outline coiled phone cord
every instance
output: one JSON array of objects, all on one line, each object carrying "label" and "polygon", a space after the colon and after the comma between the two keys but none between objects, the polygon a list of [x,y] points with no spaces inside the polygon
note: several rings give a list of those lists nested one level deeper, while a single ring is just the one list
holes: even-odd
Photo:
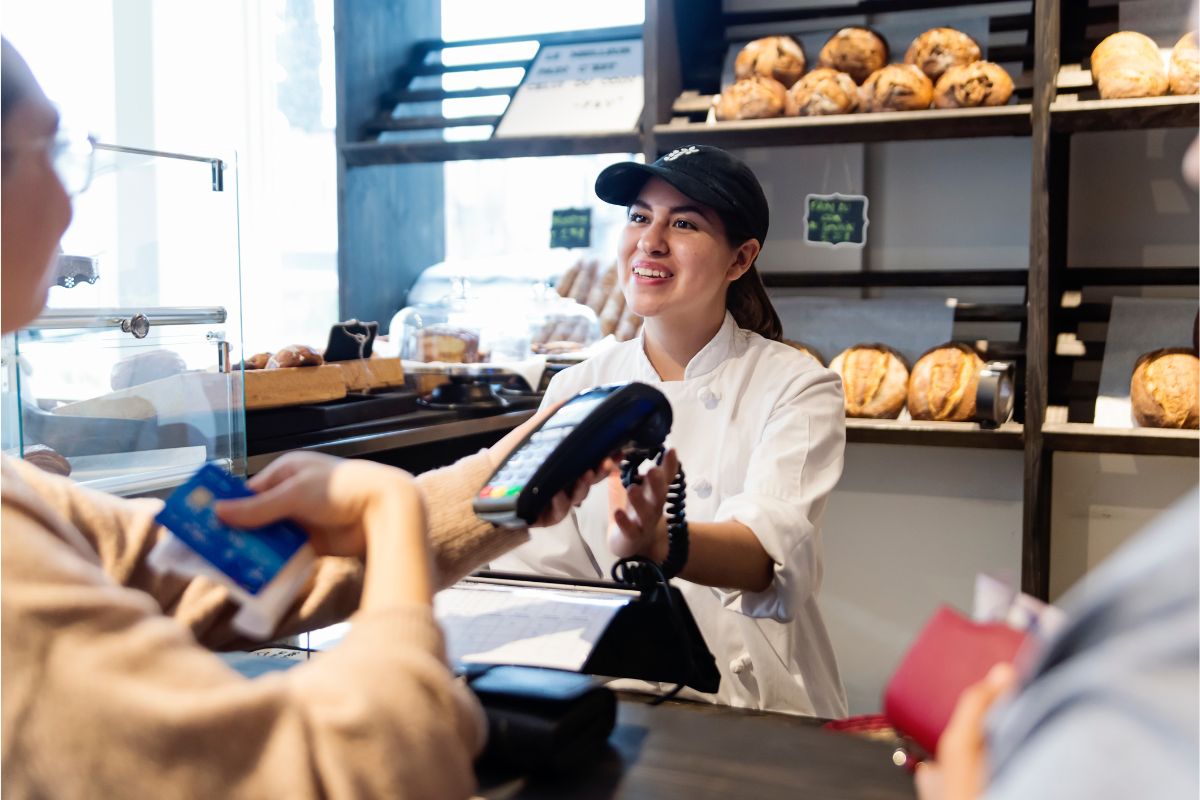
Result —
[{"label": "coiled phone cord", "polygon": [[[689,534],[685,511],[686,497],[686,477],[681,465],[668,488],[666,502],[668,549],[667,555],[661,564],[643,556],[633,556],[619,559],[611,568],[611,577],[617,583],[638,588],[644,593],[661,591],[675,623],[685,662],[685,680],[679,682],[667,693],[652,700],[651,704],[656,705],[675,696],[696,671],[689,639],[683,617],[673,602],[669,580],[680,573],[686,564],[689,552]],[[665,454],[665,448],[661,445],[653,449],[637,449],[627,452],[620,465],[621,482],[625,488],[642,482],[638,469],[645,460],[652,458],[660,466]]]}]

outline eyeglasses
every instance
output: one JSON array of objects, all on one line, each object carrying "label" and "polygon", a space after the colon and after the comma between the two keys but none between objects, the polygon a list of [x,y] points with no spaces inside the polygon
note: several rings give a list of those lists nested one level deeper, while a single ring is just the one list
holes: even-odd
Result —
[{"label": "eyeglasses", "polygon": [[53,136],[38,137],[15,147],[5,144],[3,149],[8,152],[35,151],[45,151],[56,174],[67,193],[73,197],[88,189],[93,175],[96,139],[85,133],[60,128]]}]

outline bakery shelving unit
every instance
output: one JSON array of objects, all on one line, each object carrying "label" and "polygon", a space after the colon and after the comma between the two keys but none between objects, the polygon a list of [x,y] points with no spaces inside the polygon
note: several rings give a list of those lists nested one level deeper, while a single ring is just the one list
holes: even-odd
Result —
[{"label": "bakery shelving unit", "polygon": [[[1018,420],[993,431],[968,424],[849,420],[848,440],[857,442],[1020,450],[1025,454],[1022,580],[1024,590],[1045,598],[1049,592],[1051,454],[1056,450],[1197,456],[1200,440],[1194,432],[1100,429],[1069,413],[1094,402],[1096,385],[1070,381],[1067,358],[1054,350],[1058,335],[1079,323],[1107,321],[1108,304],[1073,303],[1069,298],[1089,286],[1195,286],[1198,269],[1066,269],[1066,234],[1070,136],[1079,132],[1197,126],[1199,107],[1195,96],[1103,101],[1094,96],[1085,58],[1098,39],[1117,28],[1116,5],[1033,0],[1014,13],[1014,3],[985,0],[970,4],[989,20],[989,35],[1004,34],[988,47],[990,60],[1014,65],[1015,101],[1000,108],[850,115],[815,119],[783,119],[707,124],[704,119],[719,82],[726,44],[748,31],[780,32],[796,21],[828,20],[831,30],[850,19],[962,6],[948,0],[866,0],[835,5],[802,4],[768,11],[727,13],[721,0],[647,0],[642,36],[645,55],[645,106],[641,131],[477,141],[377,142],[377,132],[422,126],[494,124],[495,119],[388,121],[388,111],[396,101],[426,102],[456,96],[438,89],[406,94],[413,74],[435,75],[448,70],[427,61],[428,54],[445,46],[437,40],[437,0],[398,3],[337,0],[340,267],[342,308],[391,314],[422,267],[442,259],[443,194],[440,161],[638,151],[649,161],[681,144],[702,143],[739,149],[977,137],[1029,137],[1031,152],[1029,261],[1009,269],[768,273],[763,277],[773,289],[857,289],[865,293],[884,288],[950,289],[966,287],[1024,287],[1021,304],[959,304],[955,322],[1000,321],[1021,323],[1017,341],[986,341],[987,356],[1018,363]],[[1086,359],[1098,359],[1104,343],[1084,340]],[[511,59],[493,67],[524,66]],[[596,38],[613,37],[610,30],[594,32]],[[521,38],[555,41],[558,35]]]},{"label": "bakery shelving unit", "polygon": [[1073,365],[1082,360],[1098,361],[1104,342],[1083,340],[1083,351],[1069,354],[1059,350],[1060,334],[1076,331],[1080,322],[1108,322],[1109,306],[1077,303],[1085,287],[1197,286],[1200,269],[1111,269],[1067,268],[1067,246],[1071,135],[1075,133],[1166,128],[1196,128],[1200,118],[1200,99],[1194,96],[1114,100],[1097,99],[1088,71],[1087,57],[1101,38],[1117,30],[1117,7],[1093,2],[1060,4],[1059,0],[1036,0],[1036,14],[1044,23],[1038,32],[1038,55],[1034,91],[1031,256],[1029,294],[1028,377],[1023,562],[1024,587],[1043,596],[1048,595],[1053,452],[1081,452],[1187,456],[1200,456],[1200,435],[1195,431],[1102,428],[1083,421],[1083,414],[1095,401],[1098,386],[1072,381]]}]

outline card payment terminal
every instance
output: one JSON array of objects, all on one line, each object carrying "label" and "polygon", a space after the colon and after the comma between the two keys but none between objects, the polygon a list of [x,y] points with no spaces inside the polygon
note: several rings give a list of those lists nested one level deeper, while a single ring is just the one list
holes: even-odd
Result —
[{"label": "card payment terminal", "polygon": [[640,383],[598,387],[582,392],[562,406],[516,448],[489,479],[474,501],[474,512],[481,518],[501,526],[524,527],[536,521],[557,493],[569,488],[587,471],[594,468],[610,455],[632,449],[653,451],[660,450],[672,423],[671,408],[664,395],[656,389]]}]

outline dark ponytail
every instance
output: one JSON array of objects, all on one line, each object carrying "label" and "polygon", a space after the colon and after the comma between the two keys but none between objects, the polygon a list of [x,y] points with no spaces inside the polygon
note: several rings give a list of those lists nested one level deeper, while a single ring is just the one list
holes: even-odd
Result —
[{"label": "dark ponytail", "polygon": [[[780,341],[783,337],[782,323],[770,299],[756,266],[752,264],[746,272],[729,286],[726,297],[726,308],[733,316],[739,327],[750,330],[769,340]],[[725,228],[728,241],[732,247],[737,248],[750,239],[758,238],[741,230],[737,220],[719,213]]]},{"label": "dark ponytail", "polygon": [[726,307],[740,327],[754,332],[769,340],[780,341],[783,337],[781,321],[769,297],[756,267],[752,265],[744,274],[730,285],[726,297]]}]

